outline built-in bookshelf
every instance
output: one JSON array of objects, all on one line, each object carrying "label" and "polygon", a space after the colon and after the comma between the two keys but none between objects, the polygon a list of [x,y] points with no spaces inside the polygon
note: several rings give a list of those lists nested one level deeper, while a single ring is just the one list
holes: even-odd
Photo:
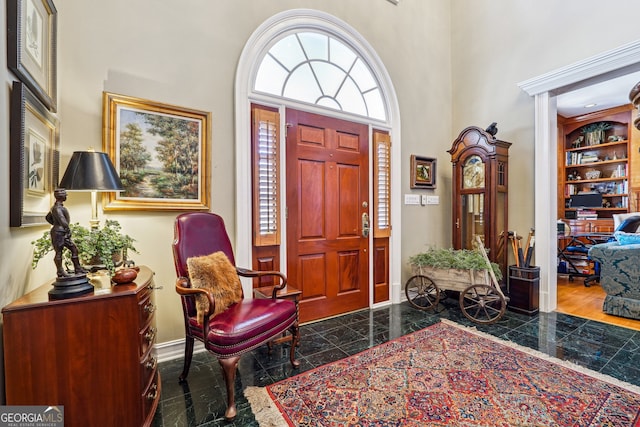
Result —
[{"label": "built-in bookshelf", "polygon": [[602,198],[602,206],[587,206],[589,219],[600,218],[611,218],[613,214],[629,212],[629,164],[632,117],[631,113],[633,109],[631,104],[567,119],[559,118],[558,187],[558,217],[579,219],[587,214],[583,206],[572,206],[572,196],[582,194],[600,194]]}]

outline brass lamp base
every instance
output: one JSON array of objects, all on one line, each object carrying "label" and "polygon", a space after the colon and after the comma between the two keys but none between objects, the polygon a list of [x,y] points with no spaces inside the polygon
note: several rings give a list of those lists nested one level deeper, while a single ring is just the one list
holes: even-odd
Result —
[{"label": "brass lamp base", "polygon": [[90,284],[86,274],[77,274],[69,277],[58,277],[56,281],[53,284],[53,288],[49,292],[49,298],[53,300],[71,298],[88,293],[93,292],[95,288]]}]

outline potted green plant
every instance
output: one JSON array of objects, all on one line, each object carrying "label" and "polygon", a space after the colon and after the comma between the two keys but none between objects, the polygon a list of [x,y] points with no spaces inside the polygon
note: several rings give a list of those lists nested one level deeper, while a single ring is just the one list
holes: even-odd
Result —
[{"label": "potted green plant", "polygon": [[[116,266],[127,259],[128,251],[138,253],[133,244],[135,240],[128,235],[121,232],[121,224],[115,220],[106,220],[103,228],[91,229],[82,226],[78,223],[71,224],[70,228],[73,242],[76,244],[82,264],[86,266],[103,266],[113,275]],[[38,239],[32,242],[34,249],[32,267],[35,268],[40,260],[53,249],[49,229]],[[63,251],[63,261],[65,265],[70,265],[70,251]]]},{"label": "potted green plant", "polygon": [[595,145],[600,144],[606,141],[605,135],[605,131],[612,128],[611,123],[605,121],[592,123],[582,127],[581,131],[585,136],[585,142],[587,146]]},{"label": "potted green plant", "polygon": [[[439,270],[467,270],[480,271],[487,270],[487,262],[478,250],[473,250],[463,249],[457,250],[450,248],[431,248],[426,251],[410,257],[409,262],[415,269],[428,268]],[[491,266],[496,278],[498,281],[502,279],[502,273],[498,264],[492,262]]]}]

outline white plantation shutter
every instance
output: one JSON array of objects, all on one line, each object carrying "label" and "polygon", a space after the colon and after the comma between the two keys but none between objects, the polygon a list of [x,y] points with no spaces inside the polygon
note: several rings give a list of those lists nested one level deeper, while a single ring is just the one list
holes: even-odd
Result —
[{"label": "white plantation shutter", "polygon": [[391,186],[390,179],[390,162],[391,142],[389,134],[374,132],[374,145],[375,149],[374,168],[374,238],[389,237],[391,232],[390,191]]},{"label": "white plantation shutter", "polygon": [[279,113],[260,109],[254,107],[253,134],[253,167],[254,181],[253,192],[254,242],[255,246],[267,246],[280,244],[279,199],[279,185],[280,181],[279,172]]}]

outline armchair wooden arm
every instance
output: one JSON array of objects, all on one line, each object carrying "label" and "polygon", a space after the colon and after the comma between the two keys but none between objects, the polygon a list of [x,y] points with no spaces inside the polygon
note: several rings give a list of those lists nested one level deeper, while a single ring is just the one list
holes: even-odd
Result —
[{"label": "armchair wooden arm", "polygon": [[207,289],[201,288],[194,288],[190,287],[189,283],[189,279],[185,277],[180,277],[176,280],[175,289],[178,294],[182,296],[195,296],[199,294],[202,294],[206,296],[209,302],[209,309],[204,314],[204,318],[203,327],[208,324],[208,320],[211,315],[214,311],[215,307],[215,299],[211,291]]},{"label": "armchair wooden arm", "polygon": [[235,268],[240,276],[252,278],[259,278],[269,276],[277,276],[281,283],[278,285],[274,285],[272,293],[272,299],[276,299],[276,295],[278,291],[286,287],[287,283],[287,278],[283,273],[276,271],[260,271],[238,267]]}]

